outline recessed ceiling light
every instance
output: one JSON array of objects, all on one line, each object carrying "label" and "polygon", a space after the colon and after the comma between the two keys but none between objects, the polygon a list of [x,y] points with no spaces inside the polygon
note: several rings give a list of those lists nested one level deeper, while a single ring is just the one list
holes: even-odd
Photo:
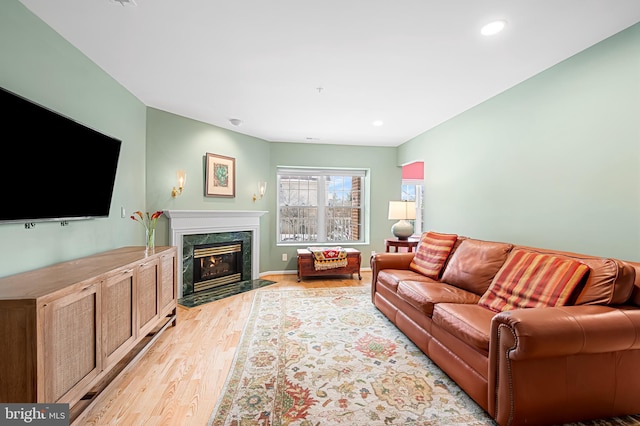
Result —
[{"label": "recessed ceiling light", "polygon": [[231,118],[233,119],[229,119],[229,121],[232,125],[237,126],[241,125],[242,124],[242,120],[235,118]]},{"label": "recessed ceiling light", "polygon": [[372,124],[374,126],[382,126],[384,124],[382,120],[375,120],[377,121],[373,121]]},{"label": "recessed ceiling light", "polygon": [[496,34],[500,32],[504,29],[506,25],[506,21],[502,20],[498,20],[491,22],[482,27],[481,32],[481,34],[487,36]]}]

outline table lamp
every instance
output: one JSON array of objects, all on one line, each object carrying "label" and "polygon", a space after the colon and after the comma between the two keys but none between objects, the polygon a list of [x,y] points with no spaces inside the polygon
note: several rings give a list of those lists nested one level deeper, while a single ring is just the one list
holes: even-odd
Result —
[{"label": "table lamp", "polygon": [[414,229],[412,224],[406,221],[408,220],[412,220],[416,218],[416,203],[412,201],[389,201],[389,210],[388,219],[393,220],[399,220],[391,228],[393,235],[400,240],[405,240],[413,234]]}]

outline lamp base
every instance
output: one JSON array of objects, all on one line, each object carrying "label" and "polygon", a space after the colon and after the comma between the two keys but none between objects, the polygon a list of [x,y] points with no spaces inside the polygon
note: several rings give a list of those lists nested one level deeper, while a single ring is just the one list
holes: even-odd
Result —
[{"label": "lamp base", "polygon": [[400,220],[392,226],[391,230],[394,236],[401,240],[406,240],[412,235],[414,230],[413,225],[405,220]]}]

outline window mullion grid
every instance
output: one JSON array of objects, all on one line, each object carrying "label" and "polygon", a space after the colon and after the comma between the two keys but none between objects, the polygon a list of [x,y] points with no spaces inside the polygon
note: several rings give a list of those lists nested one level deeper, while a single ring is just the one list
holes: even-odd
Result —
[{"label": "window mullion grid", "polygon": [[327,241],[326,227],[325,214],[326,216],[327,190],[326,176],[318,176],[317,201],[317,241]]},{"label": "window mullion grid", "polygon": [[[357,178],[351,175],[347,178],[334,178],[333,184],[329,186],[330,176],[344,176],[339,174],[335,175],[330,173],[324,173],[301,175],[290,174],[288,178],[279,175],[278,179],[287,180],[289,194],[285,194],[286,188],[282,186],[284,200],[288,200],[288,207],[283,206],[285,217],[278,221],[282,227],[280,235],[282,241],[292,240],[305,243],[316,242],[321,244],[326,242],[335,243],[357,241],[362,241],[363,219],[363,179],[359,174]],[[330,186],[334,191],[332,204],[330,207],[328,193]],[[288,219],[293,229],[289,231],[286,215],[292,216]],[[347,188],[345,182],[348,178],[351,183]],[[295,183],[290,180],[295,179]],[[279,214],[284,213],[279,210]],[[329,225],[332,229],[328,230]]]}]

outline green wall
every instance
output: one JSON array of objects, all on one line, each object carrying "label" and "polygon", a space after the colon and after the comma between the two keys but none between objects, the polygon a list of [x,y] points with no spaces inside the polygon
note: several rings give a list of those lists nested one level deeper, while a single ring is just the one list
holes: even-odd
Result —
[{"label": "green wall", "polygon": [[475,237],[640,261],[640,23],[632,27],[580,53],[402,145],[399,150],[400,161],[407,162],[416,157],[425,160],[425,228]]},{"label": "green wall", "polygon": [[[0,224],[0,277],[111,249],[120,246],[144,244],[144,236],[140,225],[127,218],[120,218],[120,206],[129,211],[145,208],[145,165],[146,107],[119,84],[30,12],[16,0],[3,0],[0,4],[0,86],[102,132],[123,140],[111,210],[109,218],[86,221],[72,221],[65,228],[56,222],[43,222],[28,230],[21,224]],[[85,182],[69,182],[65,185],[45,186],[56,181],[52,180],[42,188],[24,188],[17,182],[4,182],[4,203],[11,203],[11,192],[16,191],[32,191],[36,197],[39,190],[54,191],[77,191],[78,186],[90,184]],[[30,146],[18,137],[6,137],[3,141],[5,155],[9,155],[10,148],[28,152]]]},{"label": "green wall", "polygon": [[[123,141],[110,218],[75,222],[64,228],[57,223],[40,223],[28,231],[23,224],[0,224],[0,277],[122,246],[144,244],[143,228],[128,217],[134,210],[187,209],[267,210],[261,221],[261,272],[295,269],[295,248],[275,245],[276,166],[284,165],[354,167],[370,169],[370,243],[359,246],[366,268],[370,251],[383,251],[383,239],[389,236],[392,222],[386,219],[388,199],[400,199],[401,164],[417,160],[425,161],[426,191],[425,228],[484,238],[640,260],[640,24],[585,51],[396,148],[272,143],[147,107],[15,0],[0,1],[0,85],[21,95]],[[208,152],[237,158],[236,198],[204,198],[203,157]],[[188,172],[184,193],[174,200],[170,195],[178,168]],[[252,197],[259,179],[269,182],[266,198],[253,202]],[[168,243],[167,219],[159,221],[157,245]],[[11,202],[10,191],[31,189],[5,183],[5,202]],[[73,191],[76,183],[52,190]],[[290,261],[283,263],[281,253],[288,253]],[[120,207],[126,208],[126,218],[120,218]],[[5,144],[16,144],[15,140],[5,140]]]},{"label": "green wall", "polygon": [[[258,210],[267,212],[261,219],[261,250],[260,272],[295,270],[296,247],[277,247],[276,242],[276,211],[277,207],[276,178],[277,166],[355,167],[370,169],[371,205],[387,205],[388,199],[400,199],[401,168],[396,165],[396,148],[282,143],[272,143],[155,109],[149,107],[147,123],[147,205],[150,210],[166,209],[191,210]],[[236,198],[204,197],[204,157],[207,152],[232,157],[236,159]],[[370,251],[384,251],[383,240],[390,235],[391,222],[387,218],[386,208],[370,210],[371,230],[370,243],[357,246],[363,253],[363,267],[367,267]],[[187,173],[187,182],[182,195],[174,199],[170,193],[175,181],[176,169],[184,169]],[[160,220],[158,227],[157,244],[167,244],[169,239],[168,221]],[[265,197],[254,202],[252,198],[261,179],[267,181],[268,185]],[[282,253],[287,253],[288,261],[282,261]]]},{"label": "green wall", "polygon": [[[390,237],[393,221],[388,221],[388,201],[392,199],[399,200],[401,195],[401,167],[397,166],[396,148],[381,147],[345,146],[314,144],[270,143],[271,159],[271,171],[269,180],[272,189],[275,185],[277,166],[334,167],[368,169],[369,178],[366,183],[365,193],[370,200],[370,208],[368,212],[370,234],[368,240],[368,244],[344,245],[356,248],[362,252],[362,267],[369,267],[369,259],[371,251],[384,252],[384,239]],[[268,252],[261,255],[268,258],[270,270],[296,269],[296,249],[307,247],[276,246],[276,198],[270,198],[271,202],[269,210],[273,212],[270,216],[271,239],[272,244]],[[288,253],[288,262],[282,261],[282,253]]]},{"label": "green wall", "polygon": [[[219,209],[268,211],[261,219],[261,271],[295,270],[295,250],[290,247],[280,250],[275,246],[276,166],[281,164],[366,167],[371,169],[371,182],[375,189],[372,201],[386,204],[387,199],[400,196],[400,168],[396,166],[396,148],[344,147],[332,146],[330,155],[326,146],[271,143],[145,106],[97,66],[31,13],[17,0],[0,2],[0,54],[4,60],[0,72],[0,85],[10,90],[123,141],[110,217],[106,219],[72,222],[65,228],[56,223],[39,223],[32,230],[26,230],[23,224],[0,224],[0,277],[126,245],[144,245],[143,227],[128,218],[134,211]],[[204,198],[204,157],[207,152],[234,157],[236,161],[236,198]],[[368,253],[372,250],[380,251],[391,224],[386,218],[386,208],[371,211],[372,232],[370,245],[363,245],[363,266],[368,266]],[[175,174],[178,169],[187,170],[187,182],[183,194],[175,199],[170,196],[176,181]],[[169,244],[168,221],[164,216],[158,222],[156,245]],[[265,198],[252,201],[259,180],[267,180],[269,184]],[[289,262],[281,262],[281,251],[289,253]],[[126,210],[125,218],[120,217],[121,206]],[[74,190],[71,186],[55,190]]]},{"label": "green wall", "polygon": [[[273,181],[270,177],[270,150],[268,142],[221,128],[155,109],[149,107],[147,117],[147,204],[150,210],[270,210],[270,200],[275,200],[273,192]],[[205,197],[205,160],[206,152],[235,158],[236,168],[236,198]],[[269,227],[269,212],[260,218],[261,230],[260,240],[262,253],[267,253],[270,247],[269,243],[272,236]],[[177,182],[176,173],[179,168],[187,172],[186,184],[182,194],[173,199],[170,192]],[[168,219],[164,218],[158,222],[158,234],[156,244],[169,244]],[[258,181],[269,181],[265,198],[253,201],[252,197],[257,191]],[[265,270],[268,266],[262,257],[259,270]]]}]

